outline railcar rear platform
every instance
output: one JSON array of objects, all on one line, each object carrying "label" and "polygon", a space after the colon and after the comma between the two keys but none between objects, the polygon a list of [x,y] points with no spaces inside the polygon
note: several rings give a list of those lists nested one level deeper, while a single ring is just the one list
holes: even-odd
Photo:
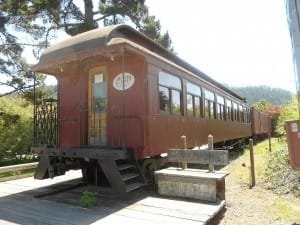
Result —
[{"label": "railcar rear platform", "polygon": [[34,196],[53,191],[59,187],[71,185],[79,181],[82,173],[75,171],[71,171],[65,175],[46,180],[33,180],[33,178],[27,178],[0,183],[0,224],[26,224],[71,225],[102,224],[110,225],[115,224],[130,224],[157,225],[162,224],[185,225],[183,224],[196,225],[207,224],[224,206],[224,201],[216,203],[211,203],[174,198],[168,198],[159,196],[156,192],[154,187],[148,186],[134,191],[129,194],[118,196],[111,194],[104,189],[99,192],[99,201],[97,206],[91,209],[86,209],[79,206],[79,200],[82,192],[93,187],[87,186],[82,186],[78,188],[50,195],[40,198],[35,198]]}]

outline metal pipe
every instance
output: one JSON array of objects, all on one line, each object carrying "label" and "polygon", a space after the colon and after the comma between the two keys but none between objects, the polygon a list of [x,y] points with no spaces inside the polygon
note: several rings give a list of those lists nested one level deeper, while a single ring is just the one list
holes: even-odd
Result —
[{"label": "metal pipe", "polygon": [[[97,138],[96,129],[96,119],[95,104],[94,89],[94,81],[91,81],[92,85],[91,89],[92,101],[91,107],[93,111],[93,123],[94,139],[93,143],[95,146],[96,142],[96,136]],[[94,79],[93,75],[92,78],[93,79]]]},{"label": "metal pipe", "polygon": [[36,106],[37,108],[36,103],[37,105],[36,100],[36,73],[33,73],[34,82],[33,91],[34,105],[33,109],[34,107],[33,112],[34,116],[33,125],[33,143],[34,145],[37,144],[37,140],[35,139],[37,139],[36,135],[37,133],[36,122],[37,118],[35,117],[37,117],[36,112]]},{"label": "metal pipe", "polygon": [[83,90],[82,85],[83,81],[82,76],[82,60],[80,60],[79,63],[79,69],[80,73],[79,75],[80,91],[80,104],[79,108],[80,112],[79,125],[80,132],[79,130],[80,136],[80,147],[82,146],[84,142],[84,138],[82,134],[85,132],[82,132],[83,127],[82,124],[83,123],[82,118],[83,101]]},{"label": "metal pipe", "polygon": [[126,98],[125,93],[125,62],[124,49],[122,46],[121,51],[121,62],[122,80],[122,115],[123,113],[122,118],[122,150],[125,151],[126,149],[126,134],[125,129],[126,131],[125,111],[125,102]]}]

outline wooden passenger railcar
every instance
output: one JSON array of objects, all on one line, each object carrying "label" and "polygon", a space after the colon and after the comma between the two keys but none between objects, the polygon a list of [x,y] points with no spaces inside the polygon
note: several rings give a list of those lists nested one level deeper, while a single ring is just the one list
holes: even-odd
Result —
[{"label": "wooden passenger railcar", "polygon": [[[235,139],[251,136],[250,117],[250,111],[244,99],[179,58],[151,40],[128,26],[118,25],[90,31],[70,38],[47,49],[42,55],[38,64],[33,67],[33,71],[54,75],[57,79],[58,83],[57,124],[53,124],[52,129],[57,125],[57,132],[42,130],[45,126],[41,124],[41,118],[46,118],[45,111],[36,108],[35,128],[35,142],[32,150],[42,156],[35,178],[41,179],[58,175],[70,168],[81,167],[90,173],[98,168],[108,177],[108,167],[115,169],[117,160],[129,158],[128,150],[130,150],[134,159],[157,156],[169,149],[179,147],[179,138],[182,134],[187,136],[188,147],[205,144],[208,135],[212,133],[215,142]],[[44,136],[50,137],[52,142],[48,144]],[[111,164],[105,165],[108,158]]]},{"label": "wooden passenger railcar", "polygon": [[251,132],[253,136],[259,136],[271,134],[272,130],[272,128],[271,117],[268,115],[259,111],[252,107],[250,111],[251,125]]}]

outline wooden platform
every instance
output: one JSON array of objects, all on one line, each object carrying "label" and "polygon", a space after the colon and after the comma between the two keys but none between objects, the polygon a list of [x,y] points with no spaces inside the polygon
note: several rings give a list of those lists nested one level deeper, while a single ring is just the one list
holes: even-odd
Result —
[{"label": "wooden platform", "polygon": [[35,180],[32,178],[28,178],[0,183],[0,224],[15,224],[30,225],[34,224],[57,225],[76,225],[97,224],[116,225],[114,224],[131,225],[157,225],[162,224],[183,225],[187,224],[192,225],[198,225],[205,224],[224,207],[224,201],[216,203],[207,203],[182,199],[159,197],[152,185],[135,191],[122,196],[115,196],[103,189],[99,193],[99,201],[97,206],[91,209],[84,209],[79,206],[79,201],[81,193],[85,190],[94,189],[91,187],[86,186],[41,198],[35,198],[34,195],[46,193],[59,187],[77,182],[80,176],[80,172],[72,171],[63,176],[54,178],[53,180]]}]

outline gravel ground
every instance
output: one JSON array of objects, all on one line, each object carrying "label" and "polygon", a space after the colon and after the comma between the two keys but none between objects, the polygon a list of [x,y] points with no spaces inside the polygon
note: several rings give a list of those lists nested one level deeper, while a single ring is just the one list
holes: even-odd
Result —
[{"label": "gravel ground", "polygon": [[[233,176],[229,175],[226,179],[226,207],[209,225],[273,225],[286,225],[299,224],[297,223],[289,223],[282,221],[274,215],[270,216],[270,212],[268,212],[268,208],[272,203],[277,196],[272,192],[263,188],[262,185],[258,184],[251,189],[245,184],[243,184]],[[230,165],[226,170],[230,171]]]}]

